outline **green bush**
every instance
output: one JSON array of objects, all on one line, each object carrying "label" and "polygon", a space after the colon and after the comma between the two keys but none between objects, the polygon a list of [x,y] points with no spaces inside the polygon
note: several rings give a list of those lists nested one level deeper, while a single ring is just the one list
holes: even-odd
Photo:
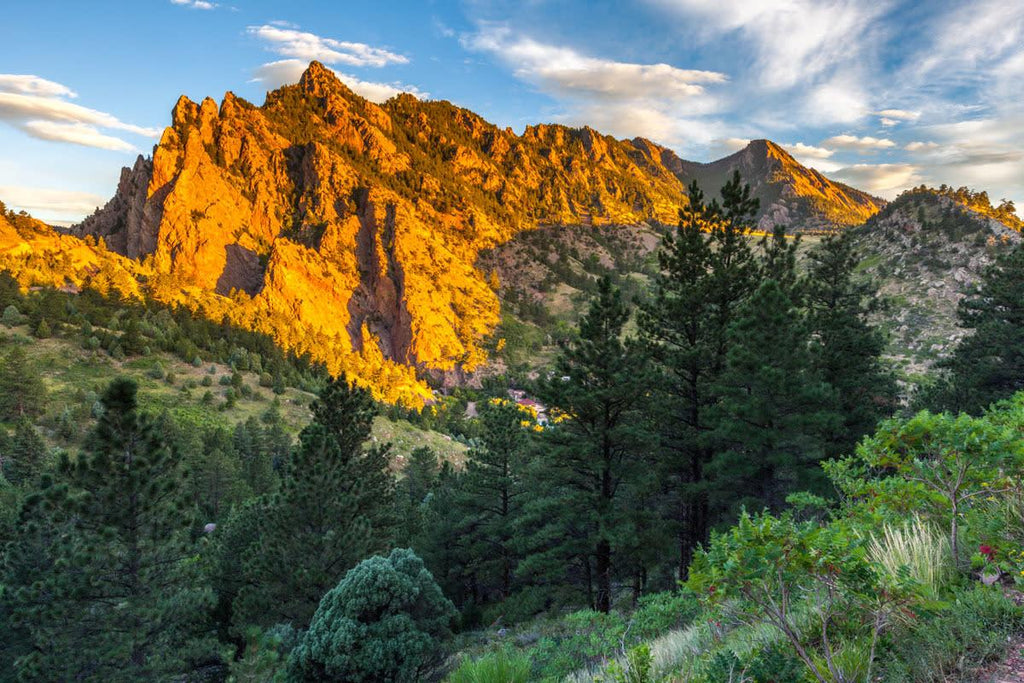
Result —
[{"label": "green bush", "polygon": [[450,636],[450,625],[456,614],[454,606],[445,598],[433,577],[416,554],[410,549],[394,549],[388,557],[375,556],[363,561],[350,570],[336,587],[323,597],[307,632],[289,659],[289,681],[343,680],[352,682],[387,681],[399,682],[420,680],[437,661],[441,642]]},{"label": "green bush", "polygon": [[530,679],[531,668],[530,659],[527,655],[510,651],[506,649],[501,649],[474,660],[467,659],[462,661],[458,668],[445,679],[446,683],[527,683]]},{"label": "green bush", "polygon": [[652,594],[641,597],[637,609],[632,616],[631,634],[644,638],[653,638],[672,630],[681,628],[689,624],[701,611],[701,605],[693,591],[685,588],[679,590]]},{"label": "green bush", "polygon": [[918,619],[894,634],[891,640],[890,652],[884,670],[883,680],[895,683],[921,683],[960,680],[973,669],[1000,657],[1007,648],[1007,636],[1019,629],[1024,621],[1022,610],[1006,598],[998,588],[978,586],[970,589],[959,591],[948,607],[921,614]]},{"label": "green bush", "polygon": [[626,624],[622,617],[615,613],[606,614],[589,610],[584,610],[567,615],[558,622],[556,629],[540,639],[530,652],[534,667],[535,679],[561,678],[573,672],[598,668],[614,658],[620,653]]}]

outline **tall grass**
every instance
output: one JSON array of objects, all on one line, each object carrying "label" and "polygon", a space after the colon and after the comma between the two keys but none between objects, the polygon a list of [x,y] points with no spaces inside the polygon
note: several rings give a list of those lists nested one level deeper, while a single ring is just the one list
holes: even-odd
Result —
[{"label": "tall grass", "polygon": [[464,660],[460,666],[445,679],[446,683],[526,683],[530,680],[531,666],[529,658],[523,654],[513,653],[505,649],[501,649],[474,660]]},{"label": "tall grass", "polygon": [[939,530],[915,515],[914,519],[903,525],[885,525],[880,535],[872,534],[868,547],[869,557],[894,579],[898,577],[903,569],[932,596],[936,596],[943,587],[948,586],[956,573],[952,564],[949,539]]}]

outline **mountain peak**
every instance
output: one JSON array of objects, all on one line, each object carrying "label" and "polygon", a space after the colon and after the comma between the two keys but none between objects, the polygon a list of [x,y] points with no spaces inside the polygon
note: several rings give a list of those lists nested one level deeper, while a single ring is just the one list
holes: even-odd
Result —
[{"label": "mountain peak", "polygon": [[308,66],[300,78],[299,85],[304,91],[317,96],[322,96],[330,92],[338,92],[349,93],[350,91],[331,69],[315,59]]},{"label": "mountain peak", "polygon": [[677,173],[687,183],[694,180],[713,197],[735,171],[739,171],[744,181],[750,184],[754,195],[761,203],[759,229],[769,230],[775,225],[786,225],[792,230],[830,230],[837,226],[856,225],[862,223],[879,210],[884,201],[838,182],[831,181],[816,170],[804,167],[781,146],[767,139],[754,139],[734,154],[707,164],[682,162]]}]

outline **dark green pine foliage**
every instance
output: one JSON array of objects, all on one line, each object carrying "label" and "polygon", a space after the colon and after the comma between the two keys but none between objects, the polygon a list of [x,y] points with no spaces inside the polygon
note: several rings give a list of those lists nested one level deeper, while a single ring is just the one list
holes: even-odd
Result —
[{"label": "dark green pine foliage", "polygon": [[366,448],[376,408],[367,390],[349,385],[344,377],[330,381],[312,405],[313,420],[299,435],[299,444],[290,459],[279,491],[268,501],[266,513],[259,519],[258,540],[244,554],[243,562],[246,584],[240,589],[233,611],[236,627],[292,623],[297,629],[307,625],[321,599],[355,563],[389,546],[394,523],[393,481],[388,469],[387,446]]},{"label": "dark green pine foliage", "polygon": [[12,435],[3,442],[4,451],[0,454],[3,470],[3,475],[10,483],[25,486],[31,486],[43,471],[49,456],[49,450],[36,429],[27,418],[21,418],[16,424]]},{"label": "dark green pine foliage", "polygon": [[514,587],[513,582],[519,558],[516,542],[516,526],[521,514],[524,490],[523,474],[529,456],[530,436],[522,424],[529,416],[514,403],[504,399],[493,399],[480,406],[481,433],[476,444],[468,451],[465,471],[455,482],[454,504],[459,516],[459,535],[463,538],[469,563],[464,569],[471,585],[471,599],[475,604],[508,598]]},{"label": "dark green pine foliage", "polygon": [[677,551],[677,571],[684,579],[696,545],[707,542],[711,523],[705,468],[712,454],[705,437],[712,427],[708,411],[717,401],[716,386],[723,368],[728,344],[727,332],[738,307],[754,289],[757,267],[747,236],[759,204],[736,173],[722,190],[723,204],[705,203],[703,194],[695,182],[690,187],[690,204],[681,210],[677,232],[666,235],[659,255],[660,271],[654,282],[654,296],[642,309],[637,321],[643,338],[649,346],[663,377],[654,387],[659,395],[653,406],[665,452],[659,467],[666,494],[664,516],[674,522]]},{"label": "dark green pine foliage", "polygon": [[1024,245],[1020,245],[1002,255],[984,272],[978,290],[961,302],[959,312],[960,326],[974,332],[960,343],[951,358],[944,365],[950,372],[950,390],[937,407],[977,414],[994,402],[1008,397],[1024,388]]},{"label": "dark green pine foliage", "polygon": [[859,259],[850,232],[827,236],[807,254],[808,266],[803,291],[811,342],[811,360],[821,379],[833,388],[834,410],[840,417],[836,430],[827,436],[826,457],[849,455],[861,438],[872,431],[880,420],[891,415],[896,406],[896,385],[894,377],[881,360],[885,347],[885,338],[878,328],[869,323],[868,317],[878,304],[878,290],[870,280],[857,278],[855,274]]},{"label": "dark green pine foliage", "polygon": [[194,516],[182,498],[180,459],[149,418],[138,411],[135,382],[125,379],[114,380],[101,399],[104,411],[77,461],[62,460],[56,486],[44,481],[44,490],[25,505],[23,537],[9,551],[5,582],[14,589],[14,616],[30,637],[33,650],[18,660],[18,675],[28,680],[165,680],[183,677],[219,664],[208,613],[213,595],[202,583],[194,544],[187,533]]},{"label": "dark green pine foliage", "polygon": [[[655,488],[651,473],[650,435],[643,410],[651,385],[646,358],[633,340],[623,339],[623,330],[631,314],[607,276],[599,281],[596,296],[580,321],[578,335],[565,346],[557,359],[552,377],[538,385],[538,395],[560,422],[544,431],[529,487],[536,495],[531,503],[535,518],[545,521],[540,537],[546,540],[524,563],[524,570],[543,564],[562,566],[559,579],[564,580],[564,560],[576,555],[588,566],[586,592],[592,608],[606,613],[611,610],[614,579],[643,569],[634,562],[635,540],[639,534],[635,507],[644,491]],[[574,533],[564,535],[564,545],[547,541],[571,529]]]},{"label": "dark green pine foliage", "polygon": [[412,450],[403,472],[403,478],[398,482],[396,500],[400,526],[398,530],[400,535],[398,539],[399,545],[411,546],[423,531],[424,507],[438,477],[439,464],[437,455],[428,447],[423,446]]},{"label": "dark green pine foliage", "polygon": [[457,502],[460,493],[458,487],[460,476],[448,462],[443,462],[422,508],[422,523],[420,532],[411,545],[421,557],[447,596],[463,611],[463,625],[472,625],[476,623],[479,594],[478,587],[472,572],[473,559],[470,554],[471,542],[463,533],[464,518]]},{"label": "dark green pine foliage", "polygon": [[795,243],[786,243],[784,232],[777,230],[770,240],[762,242],[761,284],[739,310],[729,329],[726,362],[716,389],[721,398],[714,410],[715,428],[711,435],[716,451],[710,470],[715,480],[717,509],[730,515],[742,504],[780,509],[788,493],[799,487],[820,488],[818,461],[824,456],[823,435],[833,430],[837,416],[828,409],[832,401],[832,390],[820,380],[811,363],[808,329],[799,305],[801,290],[795,271]]},{"label": "dark green pine foliage", "polygon": [[25,351],[19,346],[14,346],[0,362],[0,420],[7,421],[15,420],[21,417],[31,417],[41,414],[45,405],[46,393],[42,380],[36,368],[28,361]]},{"label": "dark green pine foliage", "polygon": [[288,681],[348,681],[354,683],[394,682],[401,683],[430,680],[429,673],[442,660],[440,647],[451,634],[450,626],[456,614],[454,607],[445,597],[419,557],[409,549],[394,549],[387,557],[377,556],[365,560],[350,570],[338,584],[323,597],[305,635],[289,658]]}]

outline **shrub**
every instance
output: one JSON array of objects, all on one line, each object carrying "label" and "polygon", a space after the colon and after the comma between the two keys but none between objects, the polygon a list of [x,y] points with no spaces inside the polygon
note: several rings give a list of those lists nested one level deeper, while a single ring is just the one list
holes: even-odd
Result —
[{"label": "shrub", "polygon": [[464,659],[460,666],[445,679],[446,683],[528,683],[530,679],[531,666],[529,657],[524,654],[512,652],[506,649],[501,649],[474,660]]},{"label": "shrub", "polygon": [[2,317],[0,320],[6,327],[12,327],[21,324],[22,320],[22,316],[19,310],[15,305],[11,304],[4,309]]},{"label": "shrub", "polygon": [[701,611],[699,600],[691,590],[684,588],[677,591],[657,593],[641,597],[637,609],[632,616],[632,633],[642,638],[652,638],[672,630],[681,628],[689,624]]},{"label": "shrub", "polygon": [[366,681],[418,681],[437,660],[439,645],[451,634],[450,625],[456,614],[454,606],[445,598],[433,577],[416,554],[410,549],[394,549],[388,557],[375,556],[363,561],[350,570],[336,587],[323,597],[306,634],[289,659],[289,679],[299,681],[342,680],[355,682]]},{"label": "shrub", "polygon": [[204,387],[211,387],[213,383],[211,377],[207,375],[203,377],[201,381],[201,385]]},{"label": "shrub", "polygon": [[976,586],[972,589],[960,591],[948,608],[922,614],[916,623],[911,624],[893,637],[888,662],[884,669],[883,680],[895,683],[918,683],[960,680],[973,669],[1001,656],[1007,647],[1007,636],[1019,629],[1022,623],[1022,609],[1009,601],[997,587]]}]

